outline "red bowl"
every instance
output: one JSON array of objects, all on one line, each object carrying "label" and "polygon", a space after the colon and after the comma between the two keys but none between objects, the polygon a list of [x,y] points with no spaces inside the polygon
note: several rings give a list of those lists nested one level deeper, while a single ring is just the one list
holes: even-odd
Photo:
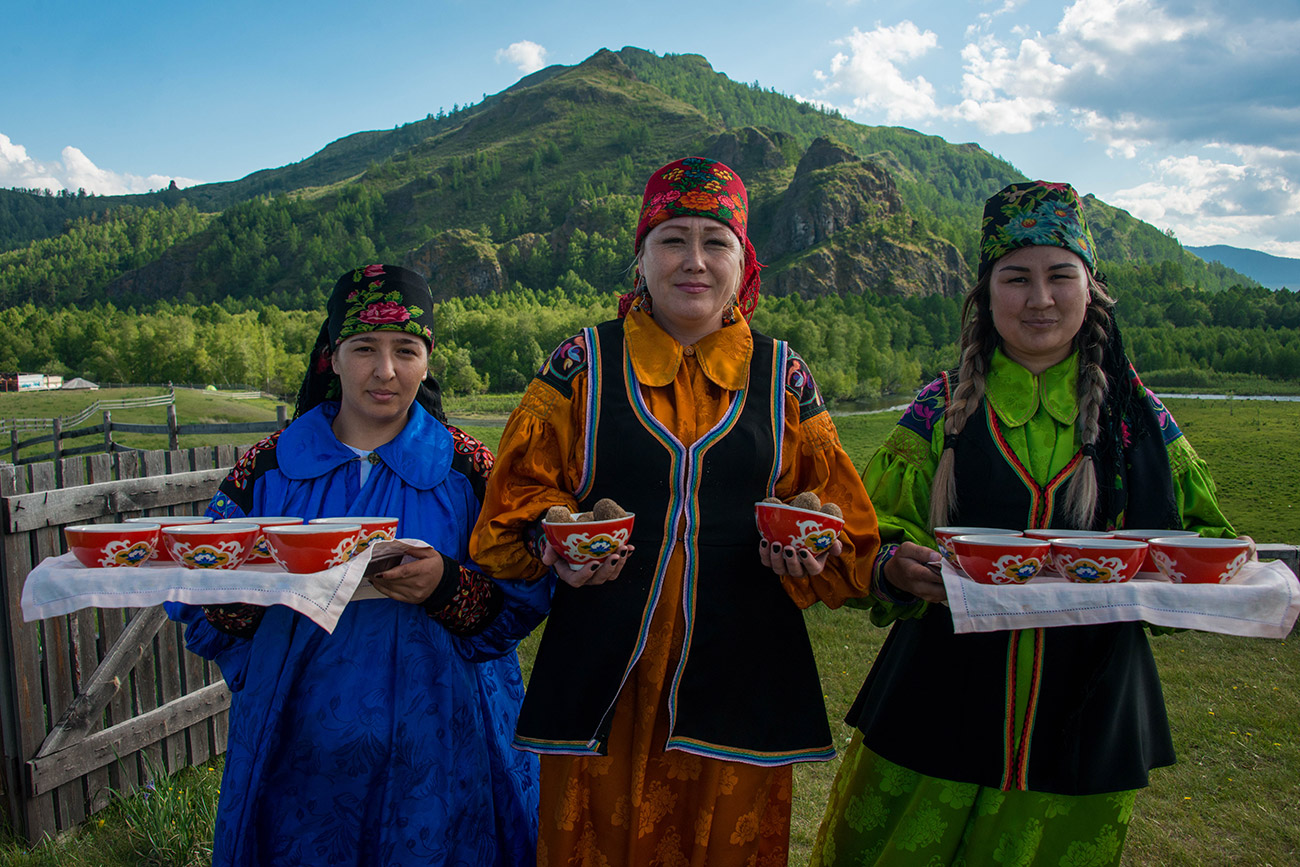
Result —
[{"label": "red bowl", "polygon": [[69,549],[84,566],[91,568],[127,566],[138,566],[152,558],[159,542],[159,525],[135,522],[131,523],[91,524],[65,527],[64,532]]},{"label": "red bowl", "polygon": [[265,528],[265,533],[273,559],[287,571],[293,573],[308,573],[319,572],[350,561],[355,554],[357,542],[363,531],[360,524],[329,524],[305,524],[293,526],[273,526]]},{"label": "red bowl", "polygon": [[634,514],[630,513],[623,517],[609,520],[578,523],[554,523],[543,520],[541,525],[546,538],[563,560],[573,566],[578,566],[601,560],[613,553],[628,542],[634,523]]},{"label": "red bowl", "polygon": [[236,569],[250,556],[261,529],[256,524],[248,523],[218,524],[204,524],[176,525],[163,527],[160,534],[164,546],[173,560],[186,568],[205,569]]},{"label": "red bowl", "polygon": [[959,535],[951,538],[950,543],[959,566],[967,576],[978,583],[998,585],[1022,584],[1034,578],[1042,569],[1050,548],[1049,542],[1024,536],[996,535]]},{"label": "red bowl", "polygon": [[[1127,529],[1118,529],[1113,532],[1114,538],[1121,539],[1134,539],[1144,541],[1159,537],[1195,537],[1200,535],[1194,531],[1186,530]],[[1153,559],[1150,547],[1148,547],[1147,554],[1139,570],[1141,572],[1157,572],[1158,568]]]},{"label": "red bowl", "polygon": [[951,538],[960,535],[1003,535],[1018,536],[1022,535],[1021,531],[1008,529],[972,527],[947,526],[935,528],[933,532],[938,552],[953,566],[958,566],[951,548]]},{"label": "red bowl", "polygon": [[[1071,539],[1100,538],[1112,538],[1112,533],[1108,531],[1077,530],[1042,528],[1037,529],[1028,529],[1023,532],[1026,536],[1049,541],[1056,538]],[[1044,568],[1050,570],[1055,568],[1050,551],[1044,564]]]},{"label": "red bowl", "polygon": [[399,519],[387,517],[326,517],[309,520],[308,524],[359,524],[363,530],[354,554],[359,554],[376,542],[396,539],[396,535]]},{"label": "red bowl", "polygon": [[[293,516],[256,516],[252,517],[216,519],[215,524],[244,523],[251,523],[263,528],[267,526],[288,525],[295,525],[303,523],[302,518]],[[252,552],[245,561],[246,565],[266,564],[274,562],[264,532],[259,532],[253,547]]]},{"label": "red bowl", "polygon": [[1249,543],[1244,540],[1204,538],[1199,537],[1161,537],[1150,539],[1151,555],[1161,573],[1175,583],[1191,584],[1196,583],[1228,583],[1249,560]]},{"label": "red bowl", "polygon": [[755,506],[756,523],[761,536],[767,543],[776,543],[798,550],[805,549],[815,556],[822,554],[832,546],[844,524],[843,519],[827,513],[799,508],[785,504],[758,502]]},{"label": "red bowl", "polygon": [[[161,527],[181,525],[202,524],[212,523],[213,519],[209,516],[157,516],[153,517],[136,517],[124,519],[128,523],[148,523],[155,524]],[[172,558],[160,538],[159,542],[151,559],[155,562],[171,562]]]},{"label": "red bowl", "polygon": [[1051,555],[1054,568],[1070,581],[1078,583],[1095,584],[1128,582],[1136,575],[1146,556],[1148,543],[1140,540],[1107,538],[1082,538],[1070,539],[1056,538],[1051,541]]}]

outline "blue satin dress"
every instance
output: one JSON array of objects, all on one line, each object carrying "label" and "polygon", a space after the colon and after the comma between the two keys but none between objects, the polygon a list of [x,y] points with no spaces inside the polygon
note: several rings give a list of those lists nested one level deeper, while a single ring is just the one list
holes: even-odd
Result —
[{"label": "blue satin dress", "polygon": [[[232,690],[229,737],[214,840],[214,867],[265,865],[532,865],[535,860],[538,760],[510,747],[523,691],[515,644],[545,616],[551,588],[541,581],[497,584],[506,599],[500,611],[479,634],[455,636],[418,606],[386,599],[350,603],[331,635],[283,605],[268,608],[250,640],[215,629],[198,607],[167,604],[173,617],[186,621],[189,649],[218,663]],[[306,413],[233,470],[207,509],[212,515],[398,516],[398,537],[421,539],[462,563],[468,563],[467,539],[480,507],[468,477],[453,467],[452,435],[417,404],[400,436],[375,450],[380,459],[361,487],[355,456],[330,430],[338,404],[327,402]]]}]

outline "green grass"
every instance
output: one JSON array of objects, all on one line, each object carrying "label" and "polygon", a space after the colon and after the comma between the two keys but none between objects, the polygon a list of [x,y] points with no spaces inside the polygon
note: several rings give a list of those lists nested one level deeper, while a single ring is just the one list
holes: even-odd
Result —
[{"label": "green grass", "polygon": [[[1300,634],[1282,642],[1189,632],[1152,639],[1180,763],[1153,772],[1151,786],[1139,796],[1124,860],[1125,865],[1300,864]],[[1262,541],[1300,542],[1300,517],[1290,505],[1290,493],[1300,489],[1300,415],[1293,405],[1171,400],[1169,407],[1215,476],[1223,509],[1238,528]],[[816,607],[805,617],[818,660],[834,737],[842,748],[852,731],[841,722],[887,633],[871,625],[864,611]],[[75,831],[26,855],[15,845],[0,845],[0,866],[121,867],[140,864],[181,864],[185,861],[153,860],[131,849],[146,823],[128,824],[129,812],[116,805]],[[839,760],[796,766],[790,864],[806,865]],[[860,469],[895,423],[893,413],[837,418],[841,442]],[[467,426],[466,430],[495,448],[503,430],[498,423]],[[520,643],[521,662],[527,674],[541,632]],[[215,793],[215,773],[200,769],[191,772]],[[181,817],[177,822],[198,825],[198,817]],[[470,414],[457,403],[449,411]]]}]

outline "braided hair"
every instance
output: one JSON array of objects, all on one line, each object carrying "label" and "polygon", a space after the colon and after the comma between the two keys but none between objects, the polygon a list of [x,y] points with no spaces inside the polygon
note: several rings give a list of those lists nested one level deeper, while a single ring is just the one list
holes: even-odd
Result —
[{"label": "braided hair", "polygon": [[[966,296],[962,310],[961,359],[957,374],[957,386],[944,413],[944,448],[931,483],[930,528],[946,525],[956,506],[955,448],[967,423],[983,403],[988,372],[993,354],[1002,341],[994,326],[991,309],[991,272],[986,270]],[[1065,491],[1065,513],[1069,524],[1079,528],[1091,528],[1099,497],[1095,465],[1098,441],[1102,434],[1100,420],[1109,385],[1104,368],[1105,354],[1114,302],[1098,275],[1088,274],[1089,303],[1084,320],[1074,339],[1079,365],[1077,392],[1079,411],[1076,423],[1083,457]]]}]

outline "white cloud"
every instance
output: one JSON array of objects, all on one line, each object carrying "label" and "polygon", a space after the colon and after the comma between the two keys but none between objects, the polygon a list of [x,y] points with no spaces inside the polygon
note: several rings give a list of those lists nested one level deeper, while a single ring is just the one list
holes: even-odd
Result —
[{"label": "white cloud", "polygon": [[1179,42],[1189,35],[1204,32],[1209,24],[1205,19],[1188,17],[1174,18],[1163,8],[1150,0],[1076,0],[1073,6],[1066,9],[1057,30],[1064,53],[1069,54],[1072,47],[1081,49],[1088,62],[1099,64],[1100,69],[1105,70],[1107,55],[1125,55],[1155,44]]},{"label": "white cloud", "polygon": [[529,74],[545,67],[548,53],[544,47],[532,41],[525,40],[513,43],[507,47],[496,52],[496,62],[506,61],[514,65],[523,73]]},{"label": "white cloud", "polygon": [[15,143],[7,136],[0,132],[0,187],[11,187],[74,191],[81,189],[99,195],[114,195],[143,193],[165,188],[174,180],[181,187],[192,186],[203,182],[198,180],[157,174],[143,176],[116,172],[98,167],[78,148],[70,146],[63,148],[62,159],[41,163],[31,158],[23,146]]},{"label": "white cloud", "polygon": [[848,47],[849,53],[839,52],[832,58],[829,72],[815,71],[816,78],[826,85],[814,94],[817,100],[834,103],[839,98],[848,98],[849,106],[842,109],[850,114],[882,113],[888,122],[913,121],[939,114],[933,85],[922,76],[907,78],[900,68],[901,64],[921,57],[938,46],[938,37],[933,31],[921,31],[913,22],[906,20],[893,27],[880,27],[864,32],[855,27],[850,35],[834,43]]}]

